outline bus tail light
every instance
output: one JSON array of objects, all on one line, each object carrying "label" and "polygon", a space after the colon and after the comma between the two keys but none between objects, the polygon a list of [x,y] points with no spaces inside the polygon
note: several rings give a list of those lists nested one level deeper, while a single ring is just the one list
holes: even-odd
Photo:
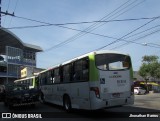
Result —
[{"label": "bus tail light", "polygon": [[90,87],[90,91],[94,91],[97,98],[100,98],[100,92],[98,87]]}]

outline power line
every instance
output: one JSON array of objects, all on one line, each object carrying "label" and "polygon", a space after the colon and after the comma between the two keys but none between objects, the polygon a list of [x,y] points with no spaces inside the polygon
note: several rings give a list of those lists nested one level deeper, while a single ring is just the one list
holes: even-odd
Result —
[{"label": "power line", "polygon": [[[160,18],[160,16],[156,16],[158,17],[143,18],[139,18],[125,19],[114,20],[102,21],[98,21],[84,22],[78,22],[70,23],[56,24],[48,23],[47,25],[45,24],[39,25],[29,26],[25,26],[13,27],[9,27],[5,29],[18,29],[33,28],[41,27],[50,26],[57,26],[68,25],[83,24],[98,23],[103,23],[116,22],[120,22],[133,21],[146,20],[151,19]],[[66,29],[68,29],[67,27]]]},{"label": "power line", "polygon": [[[138,0],[136,0],[130,4],[121,9],[120,8],[122,7],[129,2],[131,2],[129,0],[123,4],[119,7],[113,11],[112,12],[101,19],[99,20],[101,20],[107,17],[107,16],[112,14],[113,12],[114,14],[111,16],[107,18],[109,18],[113,16],[114,15],[115,15],[121,11],[125,9],[129,6],[136,2]],[[32,21],[46,24],[50,24],[45,22],[40,21],[27,18],[21,17],[16,16],[19,18],[20,18]],[[78,38],[76,37],[80,36],[77,34],[76,35],[70,38],[63,42],[66,43],[68,41],[74,40]],[[63,28],[67,28],[69,27],[57,26]],[[120,14],[121,15],[126,12],[128,12],[128,10]],[[136,5],[136,6],[141,3],[145,1],[143,1],[137,4]],[[91,26],[86,29],[86,30],[90,28],[92,25]],[[87,33],[82,33],[84,34],[85,34]],[[116,13],[114,13],[115,11]],[[95,24],[97,24],[96,22]],[[81,33],[83,32],[79,32]],[[134,7],[135,7],[135,6],[134,5]],[[120,9],[120,10],[119,11],[119,9]],[[116,12],[116,11],[117,11],[118,12]],[[60,44],[61,44],[61,43],[60,42]]]},{"label": "power line", "polygon": [[[49,26],[52,25],[57,25],[55,26],[62,25],[72,24],[76,24],[89,23],[95,23],[103,20],[103,22],[106,22],[102,19],[104,19],[106,16],[99,20],[100,21],[87,22],[83,22],[71,23],[57,24],[53,24],[48,22],[44,22],[39,20],[32,19],[24,17],[14,15],[14,17],[22,19],[31,21],[40,23],[47,24],[46,26],[49,25]],[[119,20],[114,20],[117,21],[121,21]],[[112,14],[115,10],[112,12],[111,12]],[[107,16],[110,15],[109,13]],[[145,19],[144,17],[143,19]],[[127,0],[127,2],[128,2],[128,1]],[[108,20],[108,22],[109,22],[109,21]],[[89,27],[88,26],[88,28],[89,28]]]},{"label": "power line", "polygon": [[[45,26],[49,26],[54,25],[46,22],[44,22],[40,21],[27,18],[24,17],[14,16],[15,17],[24,19],[36,22],[48,24],[49,25],[43,25],[31,26],[34,27]],[[59,25],[72,24],[77,24],[77,23],[64,23],[66,24],[57,24],[55,25],[63,28],[65,28],[75,30],[77,30],[72,28],[61,26]],[[112,20],[108,21],[92,21],[97,23],[94,24],[97,24],[99,22],[107,22],[105,23],[109,22],[113,21],[111,22],[116,21],[128,21],[126,20]],[[84,33],[82,34],[86,34],[91,32],[81,31],[79,31]],[[83,22],[79,23],[78,24],[86,23],[91,23],[89,22]],[[143,19],[152,19],[150,18],[140,18]],[[137,1],[135,1],[130,4],[130,5],[134,3],[135,2]],[[115,10],[112,12],[111,13],[115,12]],[[132,20],[136,20],[134,19],[129,19]],[[9,28],[7,29],[11,29],[13,28]],[[124,5],[123,3],[122,7]],[[120,5],[119,9],[121,7]],[[125,3],[126,4],[128,1]],[[140,3],[136,4],[137,5]],[[117,13],[120,11],[116,12]],[[102,20],[104,17],[101,19]],[[109,13],[108,15],[110,15]],[[31,27],[30,25],[29,27]],[[19,28],[21,28],[20,26]]]},{"label": "power line", "polygon": [[[10,0],[8,0],[8,4],[6,12],[7,14],[10,6]],[[4,22],[4,26],[6,22],[6,17],[5,15]]]},{"label": "power line", "polygon": [[[138,40],[146,37],[156,33],[160,31],[160,29],[159,29],[148,34],[147,32],[147,34],[133,40],[125,40],[134,36],[136,36],[143,33],[156,28],[159,27],[160,27],[160,25],[155,25],[157,26],[152,27],[137,33],[132,35],[133,36],[129,36],[125,38],[120,40],[120,41],[124,41],[124,42],[137,44],[141,45],[146,46],[145,44],[134,42]],[[122,45],[112,48],[111,50],[115,49],[119,47],[119,48],[123,46],[123,43]],[[149,47],[153,47],[157,48],[158,47],[152,46]],[[117,39],[119,38],[115,38],[113,39]],[[149,45],[148,44],[148,46],[149,46]]]},{"label": "power line", "polygon": [[134,34],[130,36],[128,36],[127,38],[123,38],[126,39],[136,35],[141,34],[147,31],[151,30],[155,28],[160,27],[160,25],[157,25],[152,27],[142,31]]},{"label": "power line", "polygon": [[[122,47],[129,44],[131,42],[133,42],[146,37],[156,33],[160,31],[160,29],[157,30],[152,32],[148,34],[147,32],[147,34],[140,37],[131,41],[120,45],[111,49],[112,50],[117,48],[121,48]],[[140,32],[127,37],[128,38],[124,38],[124,39],[128,39],[129,38],[143,33],[152,29],[159,27],[160,25],[156,25],[156,26],[150,28]]]},{"label": "power line", "polygon": [[155,19],[153,19],[146,23],[137,28],[126,34],[120,38],[108,44],[97,49],[95,50],[100,50],[106,47],[116,43],[118,42],[125,37],[140,29],[145,26],[157,19],[156,17]]},{"label": "power line", "polygon": [[[77,29],[69,28],[70,29],[77,31],[83,32],[87,32],[86,33],[98,36],[108,38],[117,40],[119,38],[109,36],[96,33],[89,32]],[[134,34],[131,36],[129,36],[123,39],[121,39],[121,41],[130,42],[134,43],[135,42],[131,42],[134,40],[130,41],[124,40],[130,38],[134,36],[138,35],[150,30],[160,26],[160,25],[156,25],[156,26],[150,28],[142,31],[138,33]],[[143,36],[145,37],[149,34],[145,35]],[[135,40],[141,39],[139,38]],[[142,36],[141,38],[143,38]],[[139,42],[138,44],[140,44]]]},{"label": "power line", "polygon": [[[136,0],[133,2],[129,4],[127,3],[131,2],[129,0],[127,1],[114,10],[108,14],[106,15],[102,18],[99,20],[107,20],[114,16],[125,9],[126,8],[130,6],[131,5],[136,2]],[[73,41],[85,35],[86,35],[86,33],[80,32],[79,33],[75,35],[60,43],[58,44],[63,44],[63,42],[67,44],[68,43]],[[99,25],[99,23],[95,23],[91,25],[85,29],[83,30],[90,32],[94,30],[103,25],[105,24]],[[96,27],[97,26],[99,27]]]},{"label": "power line", "polygon": [[[56,47],[64,45],[70,42],[75,40],[80,37],[84,35],[78,36],[80,35],[76,36],[77,34],[74,36],[73,36],[70,38],[58,44],[47,49],[46,50],[45,52],[50,50]],[[115,18],[125,13],[126,12],[127,12],[131,9],[135,7],[145,1],[141,1],[143,2],[140,2],[131,8],[129,9],[126,10],[128,11],[125,11],[117,16],[115,17],[113,18]],[[86,32],[90,32],[98,28],[99,27],[97,27],[93,29],[89,31]],[[112,15],[111,18],[114,14],[115,15],[121,11],[120,9],[119,11]],[[135,1],[130,4],[129,5],[133,4],[135,2],[137,1]],[[126,6],[125,8],[127,8]],[[122,6],[123,6],[123,5],[122,4]],[[118,9],[119,9],[119,8],[118,7]],[[116,8],[116,10],[117,10],[117,9]],[[122,10],[123,10],[123,9],[122,8]],[[109,18],[110,18],[110,17],[109,16]]]},{"label": "power line", "polygon": [[[143,1],[126,10],[125,9],[135,3],[137,0],[134,1],[128,5],[116,12],[117,12],[107,18],[108,19],[114,16],[114,15],[118,14],[117,16],[115,16],[114,18],[112,18],[112,20],[127,12],[131,9],[137,6],[138,5],[143,2],[145,2]],[[100,27],[100,26],[102,26],[107,23],[104,23],[96,27],[96,28],[93,28],[90,30],[90,32]],[[123,11],[122,13],[119,12]],[[84,36],[86,33],[84,33]],[[123,11],[124,9],[125,11]],[[128,1],[127,1],[128,2]],[[120,8],[120,7],[119,7]],[[115,11],[114,11],[115,12]],[[119,14],[120,13],[120,14]],[[83,35],[82,36],[83,36]],[[80,37],[81,37],[81,36]]]},{"label": "power line", "polygon": [[[145,38],[153,34],[160,32],[160,29],[157,30],[152,32],[148,34],[142,36],[133,40],[129,41],[124,41],[127,43],[122,44],[111,49],[112,50],[118,48],[120,48],[124,46],[129,45],[131,43],[135,43],[136,45],[136,42],[134,42],[143,38]],[[156,48],[160,48],[160,47],[154,46],[156,45],[150,45],[142,44],[140,45],[147,46]]]},{"label": "power line", "polygon": [[[155,19],[159,18],[159,16],[157,17],[143,18],[132,19],[128,19],[116,20],[102,21],[98,21],[86,22],[72,23],[58,24],[43,25],[31,26],[26,26],[29,27],[36,27],[43,26],[47,26],[56,25],[54,26],[60,25],[75,24],[87,23],[100,22],[115,22],[119,21],[117,22],[126,21],[133,21],[138,20],[151,19]],[[129,38],[136,35],[140,34],[156,27],[159,27],[160,25],[156,25],[158,26],[152,27],[150,28],[141,32],[135,34],[123,39],[121,39],[121,41],[130,42],[128,43],[133,43],[145,46],[144,44],[133,42],[135,41],[131,41],[123,40]],[[86,33],[88,33],[96,35],[103,37],[111,38],[114,39],[119,39],[117,38],[111,37],[104,35],[93,33],[85,31],[74,29],[72,28],[73,31],[74,30]],[[20,27],[14,27],[10,28],[6,28],[9,29],[22,28]],[[112,49],[118,48],[119,47],[116,47]],[[66,29],[71,29],[71,28],[68,28]],[[141,39],[139,38],[135,40]],[[143,36],[145,37],[148,35]],[[124,45],[119,45],[122,46]]]},{"label": "power line", "polygon": [[[79,37],[83,37],[82,36],[87,34],[85,32],[84,34],[81,30],[80,32],[74,35],[66,40],[65,40],[62,42],[61,42],[58,44],[47,49],[45,52],[51,50],[52,48],[60,46],[66,43],[66,44],[79,38]],[[114,13],[118,11],[118,12],[122,11],[118,9],[124,8],[122,7],[126,5],[130,2],[129,0],[127,1],[120,5],[120,6],[109,13],[107,11],[107,14],[103,17],[100,19],[98,20],[106,20],[110,18],[111,17],[117,13]],[[84,31],[92,32],[90,31],[92,31],[94,27],[95,27],[100,23],[95,23],[91,25],[83,30]]]},{"label": "power line", "polygon": [[[94,35],[107,38],[114,39],[115,40],[120,39],[118,40],[128,42],[128,40],[125,40],[132,37],[134,36],[131,36],[126,37],[128,38],[121,39],[109,36],[95,33],[84,31],[82,32],[84,32]],[[150,30],[155,28],[159,26],[160,26],[160,25],[156,25],[158,26],[150,27],[152,28],[147,29],[133,35],[135,36],[143,33]],[[150,35],[146,35],[143,37],[141,37],[135,40],[137,40],[148,36]],[[59,46],[55,46],[54,48],[61,47]],[[134,43],[135,42],[129,41],[130,42]],[[78,31],[82,31],[83,30],[80,30]],[[141,44],[139,43],[138,43],[136,44]],[[151,32],[151,34],[152,34],[152,33]],[[62,45],[61,44],[61,46],[62,46]]]},{"label": "power line", "polygon": [[[18,4],[18,0],[16,0],[16,2],[13,12],[14,15]],[[10,26],[12,22],[13,16],[12,16],[8,25],[8,28]]]}]

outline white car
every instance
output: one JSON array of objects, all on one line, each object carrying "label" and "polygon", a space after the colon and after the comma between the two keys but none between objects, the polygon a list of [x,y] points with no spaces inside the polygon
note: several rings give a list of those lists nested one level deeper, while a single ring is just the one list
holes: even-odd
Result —
[{"label": "white car", "polygon": [[134,87],[134,94],[145,94],[146,92],[146,90],[144,88],[140,87]]}]

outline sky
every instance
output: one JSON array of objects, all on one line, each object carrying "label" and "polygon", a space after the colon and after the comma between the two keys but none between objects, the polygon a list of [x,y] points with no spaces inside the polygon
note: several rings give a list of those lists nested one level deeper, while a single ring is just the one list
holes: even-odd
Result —
[{"label": "sky", "polygon": [[[95,50],[100,48],[106,45],[105,50],[113,50],[129,54],[132,59],[133,70],[138,71],[142,63],[142,57],[145,55],[155,55],[160,56],[160,18],[152,18],[155,17],[160,17],[160,11],[159,7],[160,3],[160,0],[2,0],[2,11],[8,11],[9,13],[13,13],[17,17],[7,16],[2,16],[2,27],[7,28],[17,36],[24,42],[40,46],[44,51],[37,53],[37,68],[49,68],[53,66],[76,57]],[[36,27],[28,27],[29,26],[46,25],[48,24],[66,24],[61,26],[57,25]],[[127,19],[139,19],[141,20],[114,21],[112,20],[125,20]],[[69,24],[65,23],[80,23],[80,22],[92,22],[93,23]],[[29,28],[14,28],[16,27],[27,27]],[[104,22],[95,22],[92,21],[100,21],[100,20]],[[31,21],[31,19],[35,20],[37,21]],[[149,18],[147,19],[142,19],[143,18]]]}]

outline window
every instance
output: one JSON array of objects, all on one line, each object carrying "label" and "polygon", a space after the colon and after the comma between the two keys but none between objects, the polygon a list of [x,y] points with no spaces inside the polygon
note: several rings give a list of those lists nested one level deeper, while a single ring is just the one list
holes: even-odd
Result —
[{"label": "window", "polygon": [[52,81],[51,74],[51,70],[50,70],[46,72],[47,84],[52,84],[53,82]]},{"label": "window", "polygon": [[60,79],[59,68],[55,68],[57,69],[52,69],[46,72],[40,74],[38,80],[41,85],[48,85],[58,83],[60,83]]},{"label": "window", "polygon": [[74,69],[73,74],[73,81],[78,81],[76,82],[83,81],[88,81],[89,79],[89,65],[88,58],[84,58],[75,62],[74,63],[74,67],[73,71]]},{"label": "window", "polygon": [[47,79],[46,72],[45,72],[41,74],[39,78],[41,85],[46,85],[47,83]]},{"label": "window", "polygon": [[54,79],[55,83],[60,83],[60,74],[59,70],[60,72],[59,68],[58,68],[54,70]]},{"label": "window", "polygon": [[105,70],[120,70],[127,69],[129,68],[131,64],[130,57],[126,55],[116,54],[98,54],[100,55],[96,55],[96,65],[98,69]]},{"label": "window", "polygon": [[68,65],[63,66],[63,82],[65,83],[66,82],[70,82],[71,80],[71,64],[66,64]]}]

